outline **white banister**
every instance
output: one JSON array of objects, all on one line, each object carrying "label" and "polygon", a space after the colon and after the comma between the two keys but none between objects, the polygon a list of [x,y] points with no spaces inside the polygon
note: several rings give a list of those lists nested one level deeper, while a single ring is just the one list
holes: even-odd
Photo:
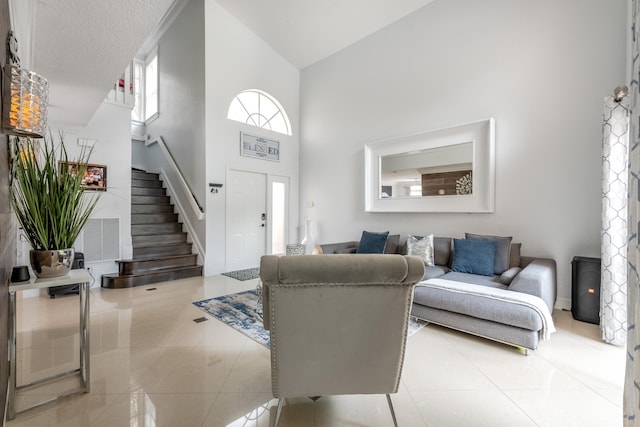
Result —
[{"label": "white banister", "polygon": [[188,197],[189,204],[198,220],[203,220],[205,216],[204,210],[195,197],[174,159],[166,144],[161,136],[158,136],[149,141],[145,141],[145,146],[149,146],[155,143],[157,143],[167,162],[178,180],[178,184],[183,193]]},{"label": "white banister", "polygon": [[134,105],[134,93],[132,71],[132,64],[129,64],[121,78],[114,83],[114,87],[107,93],[106,101],[119,105],[133,107]]}]

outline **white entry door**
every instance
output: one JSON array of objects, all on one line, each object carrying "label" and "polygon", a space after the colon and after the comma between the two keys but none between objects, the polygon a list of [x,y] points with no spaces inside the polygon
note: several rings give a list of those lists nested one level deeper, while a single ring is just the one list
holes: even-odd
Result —
[{"label": "white entry door", "polygon": [[226,262],[228,270],[234,270],[258,267],[261,256],[265,254],[266,246],[267,217],[266,204],[266,174],[229,170],[227,180],[228,188],[227,192],[226,227],[227,240],[226,245]]}]

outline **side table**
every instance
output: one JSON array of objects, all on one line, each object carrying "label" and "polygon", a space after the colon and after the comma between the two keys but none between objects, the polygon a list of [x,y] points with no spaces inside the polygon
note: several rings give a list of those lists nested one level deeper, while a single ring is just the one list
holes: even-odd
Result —
[{"label": "side table", "polygon": [[[36,278],[23,282],[9,283],[9,383],[7,417],[10,421],[19,413],[44,405],[74,394],[83,393],[88,393],[90,389],[89,321],[90,311],[89,289],[91,277],[85,269],[76,269],[70,271],[68,275],[57,278],[40,279]],[[28,384],[18,385],[16,376],[17,370],[17,336],[16,293],[20,291],[75,284],[79,284],[79,296],[80,300],[79,309],[80,341],[79,345],[80,351],[79,368],[63,372],[36,380]],[[80,376],[81,383],[79,387],[66,391],[56,396],[16,411],[16,399],[19,392],[76,374]]]}]

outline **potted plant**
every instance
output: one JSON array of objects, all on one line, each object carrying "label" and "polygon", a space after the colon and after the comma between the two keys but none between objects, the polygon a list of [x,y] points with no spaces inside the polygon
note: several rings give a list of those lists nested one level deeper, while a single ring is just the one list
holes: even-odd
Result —
[{"label": "potted plant", "polygon": [[74,252],[73,245],[94,209],[99,198],[99,194],[86,195],[82,182],[92,150],[82,149],[73,166],[69,168],[69,160],[62,133],[60,136],[60,143],[56,146],[50,133],[48,138],[36,140],[29,138],[14,138],[12,142],[12,161],[10,201],[25,235],[31,246],[30,257],[31,266],[37,277],[55,277],[67,274],[73,263]]}]

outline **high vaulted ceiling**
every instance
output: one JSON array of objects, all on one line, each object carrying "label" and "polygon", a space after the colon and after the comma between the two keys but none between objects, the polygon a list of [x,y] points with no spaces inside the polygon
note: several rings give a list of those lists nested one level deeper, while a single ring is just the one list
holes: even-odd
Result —
[{"label": "high vaulted ceiling", "polygon": [[[64,127],[81,127],[86,125],[115,82],[146,41],[190,0],[10,0],[13,27],[19,42],[19,52],[23,66],[48,78],[50,88],[49,122]],[[435,0],[214,0],[264,40],[296,67],[302,69],[342,49]]]},{"label": "high vaulted ceiling", "polygon": [[435,0],[217,0],[218,3],[269,44],[292,64],[301,69],[327,57],[430,3]]}]

